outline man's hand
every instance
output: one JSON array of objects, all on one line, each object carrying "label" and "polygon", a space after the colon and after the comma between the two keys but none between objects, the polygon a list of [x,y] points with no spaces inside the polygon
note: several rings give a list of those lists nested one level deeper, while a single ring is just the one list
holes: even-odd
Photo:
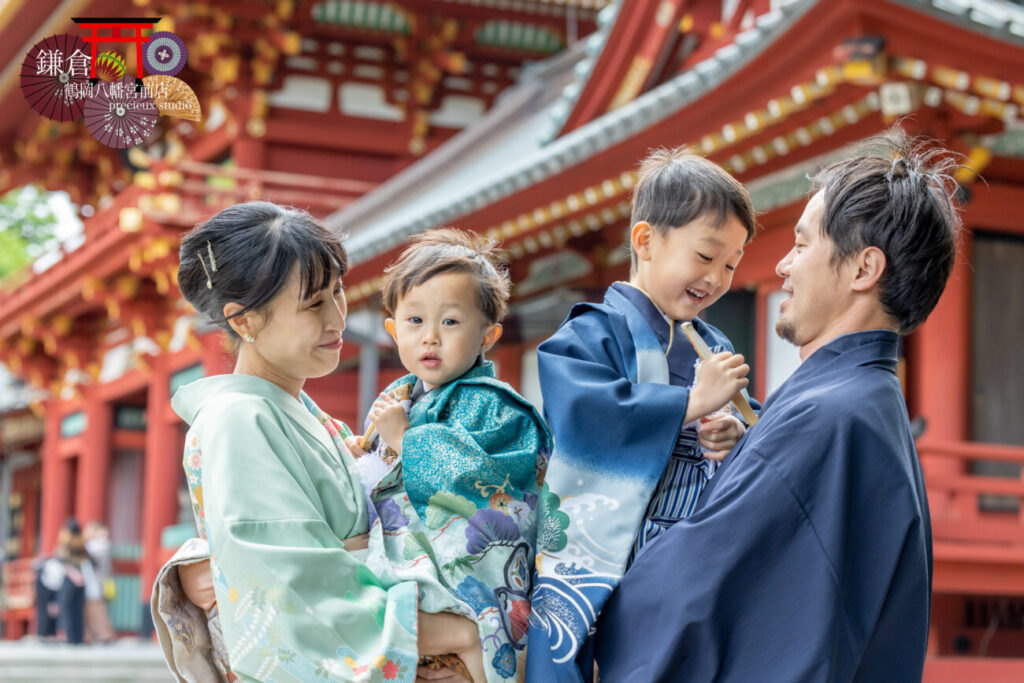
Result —
[{"label": "man's hand", "polygon": [[719,461],[724,459],[745,433],[745,425],[736,417],[730,413],[724,413],[720,415],[712,415],[702,418],[698,427],[698,441],[703,448],[705,457],[712,460]]},{"label": "man's hand", "polygon": [[742,355],[720,352],[701,363],[697,371],[696,383],[691,391],[684,423],[687,423],[710,414],[727,404],[733,396],[749,384],[747,377],[750,369]]},{"label": "man's hand", "polygon": [[408,418],[401,403],[389,394],[383,392],[374,403],[369,414],[369,419],[375,426],[377,431],[384,440],[397,454],[401,456],[402,442],[405,431],[410,427]]},{"label": "man's hand", "polygon": [[190,601],[205,611],[209,610],[216,603],[216,599],[209,559],[178,566],[179,581],[186,596]]}]

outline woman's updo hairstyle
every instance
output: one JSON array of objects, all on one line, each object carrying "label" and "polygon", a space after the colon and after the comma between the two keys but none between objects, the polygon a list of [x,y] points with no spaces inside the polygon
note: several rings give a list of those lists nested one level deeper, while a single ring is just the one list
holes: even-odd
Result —
[{"label": "woman's updo hairstyle", "polygon": [[222,313],[226,303],[235,302],[243,307],[233,317],[252,311],[259,312],[284,286],[293,264],[299,263],[300,296],[304,300],[329,287],[346,272],[348,265],[347,255],[339,237],[306,212],[262,201],[254,201],[229,207],[194,228],[182,239],[179,256],[178,286],[183,296],[208,322],[224,329],[234,338],[238,336]]}]

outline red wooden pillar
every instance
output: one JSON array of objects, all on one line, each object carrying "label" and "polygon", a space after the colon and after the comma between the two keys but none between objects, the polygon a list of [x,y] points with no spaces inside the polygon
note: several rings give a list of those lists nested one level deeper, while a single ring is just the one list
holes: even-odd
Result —
[{"label": "red wooden pillar", "polygon": [[922,360],[918,377],[920,383],[917,395],[921,413],[929,420],[927,437],[948,440],[965,441],[969,439],[970,409],[970,335],[971,327],[970,308],[971,286],[969,260],[970,245],[967,241],[958,256],[945,291],[935,310],[922,328],[921,340]]},{"label": "red wooden pillar", "polygon": [[260,169],[265,168],[265,147],[262,141],[243,134],[234,143],[232,147],[232,158],[237,168],[241,168]]},{"label": "red wooden pillar", "polygon": [[77,496],[76,515],[83,525],[93,521],[106,521],[110,462],[112,445],[113,411],[111,403],[100,398],[93,386],[86,391],[84,404],[87,426],[83,436],[83,442],[77,475]]},{"label": "red wooden pillar", "polygon": [[[927,455],[928,442],[948,443],[968,440],[970,393],[970,293],[969,243],[965,240],[944,293],[928,320],[912,337],[909,374],[913,415],[923,416],[927,421],[927,429],[920,441],[922,467],[927,475],[963,475],[965,464],[959,460]],[[929,654],[934,656],[948,650],[949,629],[960,623],[961,600],[950,596],[936,595],[934,599],[929,638]],[[972,494],[955,495],[949,492],[929,490],[928,496],[932,519],[946,518],[969,520],[977,516],[976,500]]]},{"label": "red wooden pillar", "polygon": [[755,327],[753,357],[755,372],[754,382],[756,391],[754,393],[756,398],[763,404],[767,397],[768,331],[768,296],[778,288],[778,280],[769,283],[761,282],[757,288],[755,298],[755,312],[754,321]]},{"label": "red wooden pillar", "polygon": [[72,467],[70,462],[59,454],[58,449],[62,416],[53,400],[46,403],[44,440],[41,451],[42,468],[41,505],[41,552],[48,553],[54,550],[58,533],[65,520],[72,514]]},{"label": "red wooden pillar", "polygon": [[522,354],[526,345],[517,343],[497,346],[490,354],[498,367],[498,379],[512,385],[518,392],[522,383]]},{"label": "red wooden pillar", "polygon": [[181,454],[176,426],[166,418],[170,410],[169,377],[166,354],[151,359],[151,376],[147,394],[147,426],[145,448],[142,523],[142,540],[143,548],[140,577],[143,600],[148,600],[152,585],[160,566],[161,534],[164,528],[177,522],[178,516],[177,488],[181,475]]},{"label": "red wooden pillar", "polygon": [[[970,301],[971,289],[969,259],[969,243],[964,243],[941,299],[929,318],[911,339],[912,349],[910,383],[914,414],[922,416],[927,420],[927,429],[921,440],[924,451],[928,442],[950,442],[969,440],[970,396]],[[962,466],[957,461],[948,459],[928,460],[926,455],[925,467],[930,472],[947,474],[960,472]],[[936,497],[931,503],[934,514],[946,514],[950,501]],[[966,508],[962,510],[958,508],[957,512],[972,515]]]},{"label": "red wooden pillar", "polygon": [[211,332],[199,337],[202,346],[201,355],[204,373],[205,376],[232,373],[234,360],[223,348],[223,332]]},{"label": "red wooden pillar", "polygon": [[14,480],[14,490],[19,492],[22,496],[22,508],[23,520],[21,534],[21,548],[20,557],[32,557],[38,555],[43,548],[36,546],[40,529],[38,515],[38,504],[41,491],[42,465],[38,462],[15,473]]}]

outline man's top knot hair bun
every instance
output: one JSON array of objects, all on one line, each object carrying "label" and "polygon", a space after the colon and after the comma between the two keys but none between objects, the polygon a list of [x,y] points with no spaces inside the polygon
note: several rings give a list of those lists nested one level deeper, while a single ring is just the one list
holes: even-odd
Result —
[{"label": "man's top knot hair bun", "polygon": [[890,180],[895,180],[905,178],[911,175],[911,169],[905,157],[901,156],[898,156],[893,159],[890,175]]}]

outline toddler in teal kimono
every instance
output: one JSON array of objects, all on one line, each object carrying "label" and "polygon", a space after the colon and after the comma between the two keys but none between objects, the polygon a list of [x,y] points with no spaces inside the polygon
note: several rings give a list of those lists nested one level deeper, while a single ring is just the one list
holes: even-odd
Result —
[{"label": "toddler in teal kimono", "polygon": [[494,364],[482,358],[499,338],[508,295],[508,277],[493,263],[490,247],[466,233],[447,229],[429,232],[417,239],[386,273],[382,300],[391,317],[386,322],[408,374],[391,384],[375,403],[366,421],[379,436],[365,454],[356,436],[345,441],[358,456],[356,468],[370,497],[371,535],[367,565],[387,582],[399,582],[425,562],[436,567],[437,583],[419,580],[420,609],[427,612],[453,611],[478,621],[484,662],[464,662],[475,679],[485,676],[488,681],[523,680],[539,489],[551,445],[549,433],[536,409],[507,384],[495,378]]}]

